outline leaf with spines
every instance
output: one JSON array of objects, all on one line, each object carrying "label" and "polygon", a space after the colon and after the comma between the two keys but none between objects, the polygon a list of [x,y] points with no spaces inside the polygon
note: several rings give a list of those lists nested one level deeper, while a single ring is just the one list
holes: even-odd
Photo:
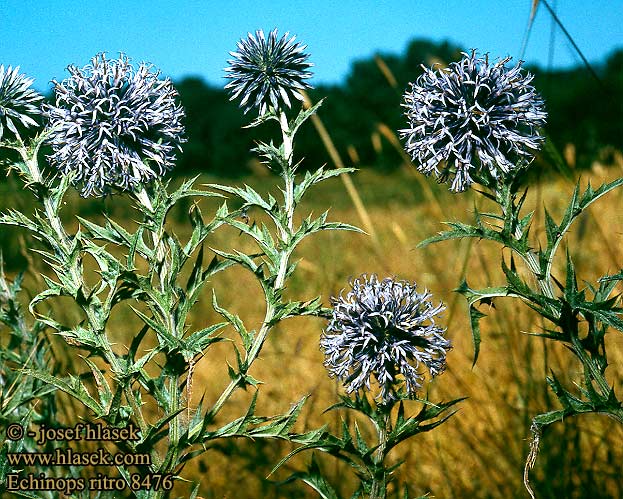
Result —
[{"label": "leaf with spines", "polygon": [[[302,398],[291,406],[291,407],[285,414],[268,417],[263,419],[262,423],[249,430],[245,435],[254,438],[271,438],[288,440],[290,436],[289,432],[293,428],[308,397],[307,396]],[[307,438],[304,433],[302,439]]]},{"label": "leaf with spines", "polygon": [[338,222],[326,222],[328,215],[328,211],[326,211],[316,219],[312,219],[311,215],[302,221],[299,227],[291,237],[288,242],[288,250],[293,251],[300,242],[308,236],[324,230],[346,230],[361,233],[365,233],[364,231],[352,225]]},{"label": "leaf with spines", "polygon": [[360,456],[364,459],[371,455],[376,448],[370,448],[360,432],[358,423],[355,420],[353,424],[355,432],[355,444],[358,452]]},{"label": "leaf with spines", "polygon": [[553,323],[557,323],[560,312],[560,304],[558,300],[548,297],[536,292],[526,283],[522,279],[514,267],[514,261],[511,257],[511,262],[512,268],[509,268],[503,258],[502,261],[502,268],[507,280],[507,296],[511,296],[521,298],[528,306]]},{"label": "leaf with spines", "polygon": [[307,108],[303,107],[297,115],[295,119],[288,124],[288,129],[287,134],[292,140],[294,137],[301,125],[307,121],[312,115],[316,114],[318,110],[324,102],[326,98],[322,98],[315,104]]},{"label": "leaf with spines", "polygon": [[218,323],[202,329],[193,333],[183,340],[182,341],[182,353],[184,356],[186,361],[189,361],[196,356],[204,354],[206,350],[211,344],[226,340],[223,337],[213,336],[215,332],[223,328],[227,323]]},{"label": "leaf with spines", "polygon": [[272,140],[268,143],[259,141],[253,151],[257,153],[262,159],[262,163],[266,165],[270,169],[284,175],[289,175],[291,168],[287,158],[285,156],[285,150],[283,144],[279,146],[275,146]]},{"label": "leaf with spines", "polygon": [[97,393],[99,397],[99,403],[106,413],[110,412],[113,394],[109,384],[106,378],[98,367],[87,357],[83,357],[83,361],[87,364],[93,375],[93,378],[96,384],[97,389]]},{"label": "leaf with spines", "polygon": [[426,239],[418,244],[417,247],[424,247],[430,244],[443,241],[466,238],[486,239],[500,243],[504,245],[505,241],[498,232],[484,227],[485,226],[476,227],[466,224],[458,222],[444,222],[453,229],[447,231],[441,232],[435,236]]},{"label": "leaf with spines", "polygon": [[227,204],[223,203],[217,210],[213,220],[206,225],[204,221],[199,207],[195,204],[191,205],[188,215],[193,229],[192,233],[183,250],[185,255],[190,258],[194,251],[204,242],[208,235],[212,233],[226,221],[230,215]]},{"label": "leaf with spines", "polygon": [[0,215],[0,224],[7,225],[11,225],[18,226],[24,228],[37,235],[41,236],[42,234],[39,226],[32,220],[17,210],[9,209],[4,213]]},{"label": "leaf with spines", "polygon": [[318,493],[322,499],[340,499],[336,492],[324,478],[321,470],[315,458],[313,452],[310,464],[306,472],[296,472],[292,474],[285,480],[277,483],[277,485],[284,485],[297,480],[303,481],[305,483]]},{"label": "leaf with spines", "polygon": [[264,279],[264,274],[262,268],[263,262],[257,265],[252,259],[261,256],[261,254],[247,255],[247,254],[234,249],[234,253],[231,253],[210,248],[214,253],[222,258],[226,259],[239,264],[250,271],[257,276]]},{"label": "leaf with spines", "polygon": [[357,170],[354,168],[342,168],[325,170],[324,167],[321,167],[314,172],[306,172],[302,181],[294,187],[294,201],[298,204],[309,188],[318,183],[327,179],[338,176],[345,173],[351,173]]},{"label": "leaf with spines", "polygon": [[491,305],[495,297],[504,297],[508,296],[508,291],[506,287],[484,288],[486,289],[476,290],[470,288],[464,279],[455,291],[461,294],[467,299],[468,303],[471,329],[474,351],[473,365],[475,365],[479,355],[481,339],[480,325],[479,321],[487,315],[483,313],[475,306],[481,302]]},{"label": "leaf with spines", "polygon": [[[356,446],[347,424],[343,420],[342,425],[342,436],[339,437],[332,434],[324,428],[303,434],[299,434],[290,436],[290,441],[297,442],[304,444],[289,453],[276,464],[269,475],[271,475],[294,456],[304,451],[317,449],[335,457],[348,464],[355,469],[357,473],[364,477],[368,472],[366,465],[372,463],[365,463],[361,461],[362,451]],[[369,449],[363,451],[363,455],[367,456],[368,460],[370,455]]]},{"label": "leaf with spines", "polygon": [[239,230],[243,233],[253,238],[256,243],[267,258],[265,262],[271,274],[276,274],[278,271],[280,260],[280,253],[276,248],[274,240],[263,223],[261,228],[254,223],[250,225],[239,220],[231,219],[227,223],[231,226]]},{"label": "leaf with spines", "polygon": [[199,177],[198,175],[190,179],[187,179],[173,192],[168,196],[168,204],[172,207],[180,200],[187,197],[201,197],[205,198],[210,197],[224,197],[219,193],[218,193],[196,189],[193,188],[193,185]]},{"label": "leaf with spines", "polygon": [[589,182],[583,194],[580,194],[580,186],[579,181],[575,187],[571,199],[564,213],[560,223],[557,225],[547,213],[546,216],[546,231],[548,242],[547,247],[539,256],[541,267],[545,267],[545,275],[550,276],[555,254],[562,239],[569,229],[574,221],[580,214],[594,202],[614,189],[623,185],[623,177],[608,183],[603,184],[595,191]]},{"label": "leaf with spines", "polygon": [[108,287],[113,291],[121,274],[125,269],[120,262],[102,247],[95,244],[89,240],[83,240],[83,250],[94,258],[98,265],[99,269],[99,274],[101,277],[101,281],[99,286],[94,292],[98,294]]},{"label": "leaf with spines", "polygon": [[591,301],[586,299],[586,291],[578,289],[575,267],[568,252],[567,254],[567,272],[566,283],[564,291],[564,300],[569,306],[572,312],[578,312],[582,313],[584,317],[589,318],[592,316],[597,320],[602,323],[623,332],[623,320],[619,317],[623,312],[623,308],[615,306],[618,298],[605,299],[600,301],[595,300]]},{"label": "leaf with spines", "polygon": [[278,122],[280,121],[279,115],[278,115],[276,110],[272,107],[268,107],[267,111],[263,114],[261,114],[251,122],[247,125],[242,128],[251,128],[256,127],[262,124],[272,120]]},{"label": "leaf with spines", "polygon": [[146,434],[142,435],[140,442],[136,445],[136,452],[146,452],[155,448],[161,440],[167,436],[169,432],[169,428],[168,426],[171,421],[185,410],[183,407],[175,411],[171,411],[167,410],[167,414],[163,416],[153,424],[148,425]]},{"label": "leaf with spines", "polygon": [[179,349],[181,345],[178,338],[174,337],[169,331],[166,323],[164,323],[155,317],[150,317],[134,307],[130,307],[137,316],[156,333],[162,347],[163,347],[170,351]]},{"label": "leaf with spines", "polygon": [[94,413],[95,417],[102,417],[108,412],[100,403],[93,398],[82,381],[78,377],[71,375],[64,379],[52,375],[47,372],[38,370],[27,369],[23,371],[26,376],[31,376],[57,388],[58,389],[78,400],[86,407]]},{"label": "leaf with spines", "polygon": [[213,291],[212,298],[212,303],[214,310],[231,324],[242,339],[244,348],[248,351],[250,349],[254,339],[254,331],[248,332],[243,322],[238,315],[230,312],[218,304],[216,293]]},{"label": "leaf with spines", "polygon": [[249,207],[256,206],[268,213],[274,209],[276,205],[276,201],[269,193],[268,200],[266,200],[256,191],[251,187],[244,183],[244,189],[237,187],[218,184],[205,184],[206,187],[223,191],[237,196],[244,201],[243,207]]},{"label": "leaf with spines", "polygon": [[394,447],[411,437],[421,433],[429,431],[441,425],[456,413],[456,410],[444,415],[448,410],[456,404],[466,399],[466,397],[462,397],[448,402],[433,404],[425,401],[423,406],[416,416],[405,418],[404,405],[402,401],[400,403],[396,421],[388,435],[385,453],[387,453]]},{"label": "leaf with spines", "polygon": [[321,297],[319,297],[312,300],[304,302],[296,301],[290,301],[283,303],[277,303],[275,314],[271,324],[275,324],[282,320],[291,317],[296,317],[309,315],[314,316],[318,316],[323,310]]},{"label": "leaf with spines", "polygon": [[203,436],[201,440],[205,441],[209,439],[246,436],[246,429],[253,425],[263,422],[261,418],[255,416],[255,409],[259,392],[256,390],[253,395],[252,400],[245,414],[220,428]]}]

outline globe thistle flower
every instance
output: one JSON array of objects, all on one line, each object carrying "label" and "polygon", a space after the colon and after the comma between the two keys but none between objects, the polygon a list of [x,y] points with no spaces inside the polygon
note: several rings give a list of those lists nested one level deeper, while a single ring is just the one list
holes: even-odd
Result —
[{"label": "globe thistle flower", "polygon": [[0,65],[0,140],[2,140],[6,128],[11,132],[20,140],[20,136],[16,124],[18,123],[27,128],[38,125],[32,116],[41,114],[40,105],[42,98],[36,91],[30,88],[34,80],[19,73],[19,67],[12,68],[11,66],[5,69],[4,65]]},{"label": "globe thistle flower", "polygon": [[370,390],[372,376],[381,389],[380,394],[376,399],[386,403],[397,398],[400,387],[404,385],[407,396],[414,396],[421,387],[423,378],[422,366],[427,368],[432,377],[444,371],[446,360],[446,351],[451,348],[450,342],[443,337],[444,329],[435,324],[435,318],[446,308],[441,304],[434,306],[427,291],[418,294],[416,284],[387,278],[379,281],[376,275],[369,276],[363,275],[351,282],[352,289],[344,296],[343,291],[339,298],[332,298],[333,309],[332,316],[319,344],[326,357],[324,364],[332,377],[336,377],[344,382],[347,394],[363,389]]},{"label": "globe thistle flower", "polygon": [[118,60],[109,60],[101,53],[93,57],[90,64],[81,69],[72,65],[67,68],[71,77],[61,83],[55,82],[55,106],[49,106],[46,112],[49,118],[49,140],[54,153],[47,159],[64,174],[75,174],[74,182],[82,187],[81,196],[108,194],[114,187],[121,190],[137,190],[164,174],[174,164],[176,151],[184,141],[183,110],[176,102],[177,93],[169,79],[158,80],[159,72],[152,70],[152,66],[143,63],[135,71],[127,57],[121,54]]},{"label": "globe thistle flower", "polygon": [[302,101],[303,97],[300,91],[311,87],[305,80],[311,77],[312,73],[307,69],[314,65],[307,62],[309,55],[303,52],[307,46],[295,42],[296,36],[289,37],[288,31],[278,40],[276,29],[271,31],[267,40],[262,30],[257,30],[254,37],[250,32],[247,38],[237,42],[237,52],[229,52],[233,59],[228,60],[229,66],[224,71],[228,73],[225,77],[232,80],[224,87],[230,91],[230,101],[242,96],[240,107],[244,108],[245,114],[254,107],[259,109],[259,115],[267,114],[269,107],[280,110],[283,104],[291,108],[291,96]]},{"label": "globe thistle flower", "polygon": [[400,131],[401,137],[406,139],[405,148],[415,162],[418,170],[427,175],[434,172],[441,182],[453,176],[450,190],[457,192],[466,190],[474,181],[474,176],[498,179],[514,169],[529,163],[533,158],[533,152],[541,146],[543,139],[537,130],[545,124],[546,114],[543,101],[530,83],[533,79],[532,75],[522,72],[521,61],[511,70],[505,67],[510,57],[491,64],[487,56],[478,59],[474,50],[470,55],[465,53],[462,60],[437,71],[423,67],[424,73],[405,91],[403,105],[409,128]]}]

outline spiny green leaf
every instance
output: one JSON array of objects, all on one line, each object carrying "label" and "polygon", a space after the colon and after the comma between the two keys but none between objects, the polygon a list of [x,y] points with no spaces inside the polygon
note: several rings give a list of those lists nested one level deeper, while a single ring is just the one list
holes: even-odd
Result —
[{"label": "spiny green leaf", "polygon": [[306,172],[303,180],[294,187],[294,199],[297,204],[299,203],[306,192],[310,187],[324,180],[346,173],[351,173],[357,170],[353,168],[342,168],[326,170],[322,167],[314,172]]},{"label": "spiny green leaf", "polygon": [[247,428],[251,425],[262,420],[255,417],[255,409],[259,392],[256,390],[253,395],[252,400],[244,416],[241,417],[225,425],[214,432],[210,434],[210,438],[240,436],[245,436]]},{"label": "spiny green leaf", "polygon": [[86,229],[85,233],[87,237],[101,240],[120,245],[125,243],[126,241],[119,233],[118,231],[113,229],[112,225],[109,222],[106,227],[97,224],[77,215],[76,217],[84,229]]},{"label": "spiny green leaf", "polygon": [[143,435],[139,445],[137,447],[137,451],[148,451],[153,449],[162,439],[166,437],[169,432],[168,424],[186,409],[183,407],[165,415],[153,424],[147,425],[147,433]]},{"label": "spiny green leaf", "polygon": [[66,341],[67,343],[90,351],[93,353],[102,352],[102,346],[101,339],[96,331],[95,333],[91,328],[86,328],[80,325],[78,325],[71,329],[66,329],[64,328],[58,331],[58,334],[62,336]]},{"label": "spiny green leaf", "polygon": [[287,159],[285,156],[285,152],[283,144],[278,147],[274,145],[272,141],[269,143],[261,142],[261,140],[253,150],[255,152],[264,159],[261,161],[272,170],[279,172],[287,172],[289,169],[289,164]]},{"label": "spiny green leaf", "polygon": [[558,410],[552,411],[546,413],[540,414],[533,418],[533,421],[540,426],[545,426],[559,421],[563,421],[568,414],[563,410]]},{"label": "spiny green leaf", "polygon": [[237,263],[248,269],[255,274],[256,274],[260,266],[253,261],[253,257],[254,258],[261,255],[248,255],[237,250],[234,249],[235,253],[230,253],[222,251],[212,248],[210,248],[215,254],[223,258],[227,259]]},{"label": "spiny green leaf", "polygon": [[278,303],[276,309],[272,324],[290,317],[304,316],[307,315],[317,316],[322,309],[322,299],[319,297],[312,300],[304,302],[296,301],[291,301],[284,303]]},{"label": "spiny green leaf", "polygon": [[288,438],[288,433],[295,423],[308,397],[303,397],[291,407],[287,413],[269,418],[265,423],[249,430],[247,435],[253,438],[261,437],[264,438]]},{"label": "spiny green leaf", "polygon": [[366,456],[373,450],[369,448],[364,438],[363,438],[359,429],[359,426],[355,420],[354,424],[355,436],[356,446],[361,456]]},{"label": "spiny green leaf", "polygon": [[474,355],[473,364],[474,366],[478,358],[480,348],[481,338],[479,320],[487,316],[476,308],[477,303],[482,302],[492,304],[495,297],[504,297],[509,295],[506,287],[491,288],[487,288],[480,290],[472,290],[464,279],[455,291],[463,295],[468,301],[471,329],[474,348]]},{"label": "spiny green leaf", "polygon": [[302,108],[294,120],[288,124],[288,130],[287,134],[293,139],[298,130],[303,123],[310,117],[315,114],[324,102],[325,98],[322,98],[315,104],[308,108]]},{"label": "spiny green leaf", "polygon": [[186,359],[188,361],[196,355],[203,353],[208,346],[214,343],[225,340],[221,337],[212,337],[213,333],[224,327],[227,324],[223,322],[212,325],[195,332],[183,340],[182,341],[183,347],[183,352]]},{"label": "spiny green leaf", "polygon": [[424,405],[416,416],[404,418],[404,410],[401,405],[396,422],[388,436],[386,447],[386,452],[402,442],[415,435],[432,430],[449,419],[457,411],[453,411],[441,418],[438,417],[445,413],[452,407],[458,403],[466,399],[466,396],[443,403],[432,404],[425,401]]},{"label": "spiny green leaf", "polygon": [[264,254],[268,257],[268,261],[266,262],[271,273],[276,273],[278,269],[280,255],[278,251],[276,250],[274,240],[268,231],[265,226],[261,229],[254,223],[250,225],[241,221],[241,220],[232,219],[226,223],[239,230],[243,233],[253,238]]},{"label": "spiny green leaf", "polygon": [[487,239],[504,244],[506,243],[497,232],[483,227],[476,227],[458,222],[446,222],[444,223],[452,228],[452,230],[445,231],[426,239],[418,244],[417,247],[424,247],[432,243],[441,242],[441,241],[465,238],[471,237],[481,239]]},{"label": "spiny green leaf", "polygon": [[248,332],[243,322],[238,315],[230,312],[224,308],[219,306],[216,296],[216,294],[213,290],[212,299],[212,303],[214,310],[218,313],[230,323],[241,337],[245,350],[248,350],[252,344],[254,338],[254,334]]},{"label": "spiny green leaf", "polygon": [[11,225],[19,226],[27,229],[31,232],[35,234],[41,234],[41,230],[37,224],[19,211],[13,209],[9,209],[8,211],[0,215],[0,224]]},{"label": "spiny green leaf", "polygon": [[180,199],[188,197],[224,197],[219,193],[194,189],[192,186],[195,182],[200,176],[200,174],[192,178],[186,179],[180,186],[180,187],[170,194],[169,202],[171,206],[175,205]]},{"label": "spiny green leaf", "polygon": [[379,416],[365,394],[361,395],[356,393],[354,399],[347,396],[340,396],[340,402],[336,403],[325,410],[327,412],[342,408],[346,408],[354,410],[371,419],[375,419]]},{"label": "spiny green leaf", "polygon": [[100,370],[90,359],[86,357],[82,357],[84,361],[89,367],[93,375],[96,385],[100,400],[100,404],[103,409],[108,413],[110,407],[110,403],[112,400],[113,395],[107,380],[103,374]]},{"label": "spiny green leaf", "polygon": [[55,284],[52,286],[50,286],[45,290],[37,294],[31,301],[29,305],[29,309],[30,313],[36,316],[37,314],[35,311],[35,306],[41,302],[45,301],[49,298],[54,297],[65,296],[69,294],[59,284]]},{"label": "spiny green leaf", "polygon": [[322,499],[340,499],[335,491],[323,477],[317,462],[312,454],[311,462],[306,472],[297,472],[292,474],[284,481],[278,483],[278,485],[283,485],[300,479],[318,493]]},{"label": "spiny green leaf", "polygon": [[31,376],[55,387],[80,401],[85,406],[93,411],[96,417],[100,417],[106,413],[105,409],[91,396],[86,388],[79,378],[70,375],[65,379],[59,378],[47,372],[31,369],[27,369],[23,371],[26,376]]},{"label": "spiny green leaf", "polygon": [[[623,185],[623,178],[619,178],[611,182],[602,185],[595,191],[589,183],[584,193],[580,196],[580,185],[578,180],[568,206],[557,229],[556,236],[550,244],[548,234],[548,246],[545,253],[545,258],[547,262],[546,275],[550,275],[554,257],[557,249],[563,237],[569,229],[576,218],[591,204],[612,190]],[[546,229],[548,223],[546,219]]]},{"label": "spiny green leaf", "polygon": [[232,186],[217,184],[205,184],[205,186],[211,188],[234,194],[244,201],[243,207],[257,206],[261,208],[265,211],[271,211],[276,203],[274,199],[267,201],[256,191],[248,185],[244,183],[244,189],[242,188]]},{"label": "spiny green leaf", "polygon": [[175,349],[179,348],[179,340],[170,334],[165,324],[162,324],[158,319],[149,317],[131,305],[130,307],[139,318],[148,326],[157,333],[159,339],[164,342],[164,345],[171,349]]},{"label": "spiny green leaf", "polygon": [[270,109],[265,114],[260,115],[247,125],[242,128],[250,128],[255,127],[271,120],[279,122],[279,117],[274,109]]}]

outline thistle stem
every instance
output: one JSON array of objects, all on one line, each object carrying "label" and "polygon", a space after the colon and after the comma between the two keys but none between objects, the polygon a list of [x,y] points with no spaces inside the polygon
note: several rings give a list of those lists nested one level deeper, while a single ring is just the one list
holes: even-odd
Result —
[{"label": "thistle stem", "polygon": [[294,172],[292,167],[293,151],[293,137],[291,133],[287,118],[283,110],[280,114],[280,124],[283,141],[284,157],[287,163],[287,168],[283,171],[283,176],[285,183],[285,210],[287,218],[287,227],[291,232],[293,225],[293,214],[295,205],[294,196]]},{"label": "thistle stem", "polygon": [[[544,276],[542,273],[536,257],[532,250],[528,250],[526,254],[520,254],[520,255],[534,276],[538,286],[543,295],[554,300],[555,296],[550,278],[550,276]],[[515,230],[515,238],[518,240],[524,235],[518,226]],[[556,312],[552,309],[549,311],[554,313]]]},{"label": "thistle stem", "polygon": [[[555,299],[555,295],[553,289],[549,272],[543,275],[536,256],[532,250],[528,250],[525,254],[517,252],[525,262],[527,266],[534,276],[541,292],[545,296],[551,299]],[[591,358],[588,357],[582,345],[578,344],[574,344],[573,351],[578,358],[582,363],[588,374],[595,382],[601,391],[602,395],[607,396],[610,390],[609,384],[599,369],[594,364]],[[519,241],[523,235],[522,230],[516,226],[514,236]],[[557,316],[558,314],[554,307],[548,307],[549,311],[552,315]],[[505,219],[508,214],[502,209]],[[549,259],[553,259],[554,255],[552,252]],[[552,266],[550,262],[548,269]]]},{"label": "thistle stem", "polygon": [[[168,389],[170,398],[169,407],[169,414],[178,414],[169,421],[169,439],[167,453],[165,460],[166,468],[158,471],[166,473],[174,472],[179,456],[179,444],[183,422],[183,416],[181,411],[184,400],[179,387],[180,379],[179,374],[170,374],[168,378]],[[168,294],[167,276],[171,273],[170,263],[167,259],[165,250],[162,243],[164,232],[164,228],[161,223],[155,230],[150,231],[154,247],[153,251],[154,263],[155,268],[160,268],[159,277],[161,291]],[[136,198],[142,206],[146,208],[150,215],[155,214],[154,205],[145,188],[141,187],[135,194]],[[172,311],[162,311],[169,335],[173,337],[178,337],[177,326]]]},{"label": "thistle stem", "polygon": [[20,147],[18,151],[24,162],[32,179],[28,179],[33,183],[45,186],[44,194],[40,195],[40,200],[43,204],[46,216],[52,228],[56,234],[59,242],[65,251],[68,245],[68,237],[62,226],[61,222],[52,205],[52,202],[49,196],[38,165],[36,154],[29,155],[26,147]]},{"label": "thistle stem", "polygon": [[385,499],[387,492],[387,483],[388,475],[384,464],[384,460],[386,455],[387,438],[391,430],[391,408],[383,409],[384,415],[383,414],[382,424],[377,426],[379,445],[373,458],[374,465],[372,485],[370,495],[370,499]]},{"label": "thistle stem", "polygon": [[[523,260],[534,277],[542,295],[551,299],[556,299],[551,280],[551,268],[555,250],[558,246],[557,243],[549,257],[545,272],[542,272],[537,258],[534,252],[530,249],[524,253],[514,250]],[[598,387],[602,397],[608,397],[611,390],[610,386],[602,372],[588,354],[582,344],[574,337],[573,342],[572,351],[581,362],[585,370],[586,382],[590,383],[594,382]],[[607,414],[619,422],[623,422],[623,410],[620,409],[615,412],[608,412]],[[524,234],[520,227],[516,226],[514,236],[516,240],[520,241]],[[547,305],[548,312],[557,317],[561,316],[555,308],[555,307]],[[509,215],[504,209],[504,205],[500,203],[505,220]],[[513,211],[516,207],[511,203]],[[518,212],[516,217],[519,218]]]},{"label": "thistle stem", "polygon": [[[61,220],[53,204],[52,199],[49,194],[49,188],[45,183],[40,171],[36,155],[37,148],[34,154],[29,155],[27,149],[24,147],[18,150],[27,167],[31,178],[29,180],[34,183],[37,183],[43,186],[42,192],[38,197],[43,206],[47,219],[56,235],[59,248],[67,258],[72,252],[70,239],[64,228]],[[81,268],[82,262],[80,257],[67,269],[75,286],[81,289],[84,296],[90,296],[91,293],[83,279]],[[104,356],[107,361],[115,372],[121,372],[121,368],[113,351],[108,341],[101,342],[104,352]],[[82,307],[93,330],[98,331],[101,329],[98,324],[95,314],[91,307],[88,305]]]},{"label": "thistle stem", "polygon": [[[279,226],[279,230],[283,244],[283,248],[280,252],[279,266],[273,287],[274,291],[279,291],[284,287],[291,250],[289,245],[293,227],[293,217],[296,204],[294,198],[294,172],[292,167],[293,145],[293,139],[285,112],[281,112],[279,121],[282,133],[283,142],[284,158],[287,165],[282,174],[285,185],[284,207],[286,222],[286,226]],[[272,326],[277,311],[275,306],[266,295],[267,308],[261,327],[245,357],[244,363],[248,370],[253,362],[257,359]],[[208,421],[213,419],[243,380],[246,373],[239,373],[227,386],[205,417]],[[200,430],[201,423],[189,430],[191,438]]]},{"label": "thistle stem", "polygon": [[[264,319],[261,327],[254,341],[245,358],[245,363],[247,370],[257,358],[271,328],[276,311],[274,307],[267,298],[267,307]],[[207,420],[213,419],[243,380],[243,376],[239,373],[228,385],[214,405],[206,415]],[[279,272],[275,280],[274,289],[278,290],[282,288],[285,281],[285,275],[290,252],[281,253]],[[193,436],[202,428],[201,423],[190,429],[190,435]]]},{"label": "thistle stem", "polygon": [[[512,250],[523,260],[530,271],[533,275],[542,294],[551,299],[555,298],[553,287],[549,275],[543,275],[535,253],[530,248],[524,253],[514,249]],[[509,203],[511,207],[511,213],[507,213],[504,206],[504,202],[500,200],[499,192],[496,192],[496,198],[501,208],[504,220],[508,220],[508,217],[514,217],[514,211],[516,211],[516,207],[512,199],[510,191],[504,195],[510,197]],[[514,238],[519,242],[524,234],[521,228],[517,225],[514,230]],[[556,311],[548,305],[549,312],[556,316]],[[519,219],[519,213],[516,213],[516,218]]]},{"label": "thistle stem", "polygon": [[[58,245],[67,258],[72,251],[70,238],[65,229],[54,205],[47,186],[40,171],[37,159],[37,147],[31,155],[26,148],[22,147],[18,151],[26,166],[30,177],[29,182],[40,184],[43,188],[38,197],[43,206],[46,218],[57,237]],[[68,270],[75,286],[80,287],[84,296],[89,296],[90,292],[83,278],[81,268],[81,259],[76,259],[74,265],[69,266]],[[128,386],[123,388],[127,401],[132,407],[141,431],[144,435],[148,429],[139,407],[136,406],[130,386]],[[113,372],[118,373],[122,371],[116,355],[112,349],[109,341],[101,341],[100,346],[104,352],[104,357],[111,367]],[[100,326],[93,309],[88,304],[82,308],[87,317],[88,322],[93,331],[100,331]],[[100,334],[105,334],[102,330]]]}]

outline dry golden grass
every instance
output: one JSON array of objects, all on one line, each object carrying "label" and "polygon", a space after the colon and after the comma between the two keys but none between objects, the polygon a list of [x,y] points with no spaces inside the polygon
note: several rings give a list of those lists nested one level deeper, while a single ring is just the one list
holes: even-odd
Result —
[{"label": "dry golden grass", "polygon": [[[480,362],[472,369],[472,348],[465,303],[452,292],[461,280],[465,267],[471,285],[482,286],[501,283],[500,249],[488,243],[448,242],[416,250],[416,243],[442,229],[436,213],[441,206],[446,220],[470,221],[474,195],[455,196],[438,188],[439,207],[405,202],[404,190],[416,189],[416,181],[405,171],[393,178],[367,172],[354,176],[378,237],[378,243],[365,236],[347,233],[326,233],[307,242],[301,249],[299,270],[288,289],[297,299],[321,295],[326,299],[346,286],[348,277],[364,272],[415,280],[449,305],[446,314],[448,333],[455,347],[448,357],[448,371],[428,387],[431,400],[443,400],[468,395],[459,413],[438,430],[414,439],[395,456],[406,460],[399,477],[410,484],[413,493],[431,492],[437,497],[523,497],[522,470],[528,447],[530,416],[557,407],[543,380],[551,369],[568,382],[579,381],[579,366],[566,350],[526,335],[524,331],[538,331],[543,325],[518,301],[501,302],[483,323],[483,343]],[[337,385],[326,376],[317,342],[323,324],[317,320],[298,320],[283,323],[274,332],[253,375],[268,382],[261,394],[260,412],[270,414],[285,410],[293,400],[311,394],[303,419],[305,429],[328,423],[334,427],[341,414],[320,412],[336,401]],[[619,268],[610,255],[621,261],[620,243],[622,215],[617,211],[622,195],[615,192],[599,204],[577,224],[569,239],[569,248],[578,263],[579,278],[591,280]],[[595,417],[582,421],[582,449],[595,449],[596,465],[620,462],[621,452],[619,444],[623,432],[606,418]],[[227,302],[256,325],[263,311],[262,304],[244,300],[252,283],[234,274],[224,283],[214,282],[220,297],[227,288]],[[573,187],[561,181],[533,188],[528,207],[545,202],[554,216],[560,213]],[[195,377],[195,389],[202,384],[214,398],[225,381],[220,354],[207,357]],[[612,332],[609,345],[612,381],[620,387],[621,343],[618,333]],[[356,224],[360,222],[355,210],[339,198],[322,200],[328,205],[340,206],[331,211],[331,218]],[[329,460],[324,460],[325,469],[344,492],[349,491],[349,471]],[[232,481],[229,473],[222,475],[222,490],[229,497],[241,497],[238,488],[246,479]],[[275,453],[265,449],[266,455],[250,455],[251,462],[242,463],[253,471],[254,461],[267,470]],[[533,480],[556,481],[561,477],[543,475],[543,467],[537,467]],[[604,491],[618,492],[617,475],[602,484]],[[558,446],[558,441],[545,439],[542,460],[548,460],[548,445]],[[337,187],[329,187],[318,198],[328,195],[344,196]],[[562,437],[566,426],[575,431],[571,421],[559,430],[557,440]],[[240,414],[248,401],[248,397],[231,414]],[[313,199],[308,208],[318,211],[319,199]],[[270,494],[288,496],[294,492],[272,490]],[[592,177],[593,184],[601,182],[603,173]],[[235,459],[227,457],[228,470]],[[233,363],[233,354],[224,352]],[[399,187],[400,194],[390,191]]]},{"label": "dry golden grass", "polygon": [[[474,202],[483,208],[482,200],[471,193],[452,195],[441,187],[433,189],[438,203],[418,203],[419,181],[410,170],[388,175],[363,171],[352,176],[378,238],[348,232],[328,232],[309,239],[300,247],[298,269],[288,285],[287,296],[302,300],[321,295],[325,303],[349,283],[347,278],[370,272],[414,281],[447,304],[444,320],[454,347],[448,356],[448,370],[426,387],[432,402],[467,396],[458,413],[436,431],[416,437],[396,450],[394,458],[406,460],[398,474],[398,483],[408,483],[412,497],[429,492],[435,497],[528,497],[522,485],[523,462],[528,451],[530,416],[558,408],[555,398],[545,385],[545,377],[553,371],[569,386],[580,381],[579,365],[564,348],[528,334],[546,326],[518,300],[499,301],[482,322],[483,341],[479,362],[472,368],[473,351],[465,301],[452,291],[466,274],[472,288],[503,283],[499,257],[509,254],[493,244],[465,241],[441,243],[418,250],[416,244],[442,229],[439,213],[447,220],[471,221]],[[257,414],[267,415],[285,412],[294,401],[309,395],[297,430],[313,429],[326,423],[335,429],[344,413],[323,411],[335,402],[341,387],[327,376],[318,342],[324,323],[320,319],[291,319],[280,324],[272,333],[250,374],[266,383],[260,389]],[[595,481],[600,497],[614,497],[623,490],[617,468],[623,457],[623,430],[604,416],[589,416],[559,424],[544,435],[541,454],[531,478],[543,497],[556,497],[563,488],[568,497],[582,497],[587,482]],[[274,497],[317,497],[302,483],[277,487],[262,480],[273,466],[291,447],[281,443],[236,441],[211,449],[183,470],[185,478],[202,480],[201,496],[237,498]],[[618,271],[622,265],[623,192],[618,191],[601,200],[577,223],[566,241],[577,266],[579,279],[594,282],[600,276]],[[221,305],[239,314],[251,329],[260,327],[264,309],[258,284],[244,270],[232,269],[217,276],[212,284]],[[212,347],[194,371],[192,405],[204,395],[208,405],[216,399],[228,381],[225,361],[236,364],[231,343],[223,342]],[[319,214],[331,205],[330,219],[360,225],[360,220],[339,179],[317,188],[299,212]],[[562,180],[531,187],[526,209],[538,209],[532,237],[543,238],[536,229],[542,221],[542,204],[558,218],[574,186]],[[608,335],[610,381],[620,393],[623,368],[623,335],[613,331]],[[320,462],[330,481],[348,498],[354,484],[350,470],[328,457]],[[139,324],[129,312],[121,311],[110,322],[109,333],[120,349]],[[254,250],[250,242],[233,230],[222,229],[207,243],[214,248]],[[193,316],[191,327],[197,329],[219,320],[211,306],[211,289],[206,291]],[[236,394],[220,415],[217,424],[244,414],[253,394],[249,391]],[[307,453],[270,477],[280,481],[311,458]],[[595,185],[622,172],[617,167],[584,175]],[[189,233],[189,225],[180,220],[171,227],[181,238]],[[244,179],[261,191],[272,179]],[[83,201],[73,200],[64,213],[70,218]],[[564,250],[560,252],[557,276],[563,277]],[[122,214],[126,208],[117,205],[107,207],[113,214]],[[212,205],[208,204],[202,209],[206,215]],[[223,333],[234,340],[232,330]]]}]

